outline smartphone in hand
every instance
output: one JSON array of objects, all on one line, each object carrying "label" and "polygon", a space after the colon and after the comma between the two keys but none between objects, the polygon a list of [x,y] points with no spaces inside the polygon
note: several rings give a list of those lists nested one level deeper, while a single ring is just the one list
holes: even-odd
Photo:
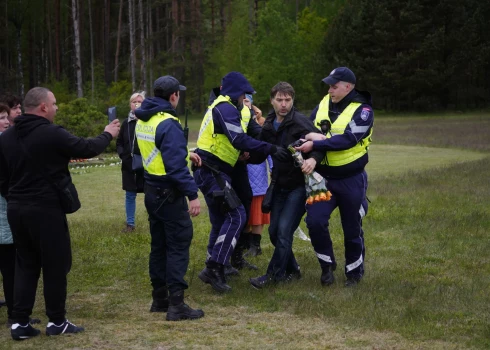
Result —
[{"label": "smartphone in hand", "polygon": [[110,124],[113,120],[117,119],[116,107],[115,106],[113,107],[109,107],[108,110],[108,118]]}]

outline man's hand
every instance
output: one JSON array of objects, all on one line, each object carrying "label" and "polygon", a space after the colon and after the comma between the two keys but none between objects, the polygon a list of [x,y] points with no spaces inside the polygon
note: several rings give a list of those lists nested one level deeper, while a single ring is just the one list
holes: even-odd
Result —
[{"label": "man's hand", "polygon": [[290,151],[283,147],[279,146],[277,146],[277,151],[273,154],[271,155],[273,159],[281,162],[285,162],[289,161],[292,157],[292,155]]},{"label": "man's hand", "polygon": [[109,124],[105,127],[104,131],[109,133],[111,134],[113,138],[116,138],[118,136],[120,128],[120,123],[118,119],[115,119]]},{"label": "man's hand", "polygon": [[304,160],[303,164],[301,167],[302,172],[308,175],[312,173],[314,170],[317,162],[316,161],[314,158],[309,158],[305,160]]},{"label": "man's hand", "polygon": [[251,106],[253,107],[251,107],[255,113],[256,117],[256,119],[261,119],[262,117],[262,112],[257,106],[253,105]]},{"label": "man's hand", "polygon": [[191,152],[189,153],[189,157],[191,161],[194,165],[199,167],[202,166],[202,161],[200,157],[197,153]]},{"label": "man's hand", "polygon": [[240,155],[238,159],[238,161],[247,161],[250,157],[249,152],[242,152],[244,153]]},{"label": "man's hand", "polygon": [[325,135],[318,133],[310,132],[312,133],[308,133],[305,137],[306,140],[311,141],[319,141],[324,140],[326,139]]},{"label": "man's hand", "polygon": [[311,141],[306,141],[306,142],[301,145],[302,146],[296,147],[294,148],[299,151],[304,153],[308,153],[312,151],[313,147],[313,142]]},{"label": "man's hand", "polygon": [[189,208],[188,213],[189,211],[190,216],[194,217],[199,215],[200,213],[200,202],[198,198],[189,201]]}]

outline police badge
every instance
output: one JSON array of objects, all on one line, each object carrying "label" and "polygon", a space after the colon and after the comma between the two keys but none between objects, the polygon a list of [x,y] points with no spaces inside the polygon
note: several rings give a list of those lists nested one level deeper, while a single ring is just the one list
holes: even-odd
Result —
[{"label": "police badge", "polygon": [[360,116],[363,121],[366,121],[368,118],[370,113],[370,109],[368,108],[363,108],[363,109]]}]

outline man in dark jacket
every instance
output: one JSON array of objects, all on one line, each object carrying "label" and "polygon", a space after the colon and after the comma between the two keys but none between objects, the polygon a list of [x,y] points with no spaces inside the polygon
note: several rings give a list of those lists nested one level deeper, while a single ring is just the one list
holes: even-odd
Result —
[{"label": "man in dark jacket", "polygon": [[[189,250],[193,235],[193,228],[190,216],[197,216],[200,212],[200,202],[198,198],[198,189],[188,169],[189,154],[184,133],[175,111],[179,101],[181,91],[186,90],[185,86],[180,85],[177,79],[171,76],[162,76],[154,82],[154,98],[145,99],[140,108],[134,111],[137,117],[136,134],[145,172],[145,205],[149,216],[151,239],[151,249],[149,263],[149,270],[152,287],[153,302],[150,311],[159,312],[167,312],[166,318],[169,322],[187,319],[197,319],[205,316],[201,309],[193,309],[184,302],[184,291],[189,286],[184,279],[189,263]],[[190,200],[188,206],[186,197]]]},{"label": "man in dark jacket", "polygon": [[[271,283],[287,281],[301,278],[299,266],[292,251],[293,235],[305,212],[306,193],[304,176],[299,167],[294,165],[294,161],[291,152],[286,159],[274,159],[274,166],[272,172],[272,178],[275,182],[273,198],[271,210],[269,232],[271,241],[275,248],[265,275],[249,279],[252,286],[259,289]],[[316,132],[316,129],[311,121],[293,107],[295,94],[293,87],[288,82],[280,82],[271,89],[270,97],[273,110],[267,117],[262,128],[261,139],[280,147],[286,147],[311,132]],[[322,154],[317,152],[311,155],[321,161]]]},{"label": "man in dark jacket", "polygon": [[[297,148],[303,152],[318,151],[324,152],[324,159],[317,164],[316,171],[328,180],[328,188],[332,194],[331,200],[307,205],[307,215],[306,220],[313,246],[322,270],[321,284],[327,286],[334,282],[334,271],[337,265],[328,227],[331,214],[338,206],[344,235],[346,287],[355,286],[364,275],[364,263],[365,251],[362,221],[368,210],[368,204],[366,194],[368,183],[365,167],[368,162],[368,147],[371,142],[374,117],[370,93],[355,90],[356,77],[348,67],[340,67],[333,70],[323,81],[330,86],[328,93],[312,113],[311,118],[324,135],[310,134],[305,137],[310,141]],[[308,174],[312,169],[302,169]]]},{"label": "man in dark jacket", "polygon": [[55,184],[70,176],[68,165],[70,158],[86,158],[93,157],[102,152],[119,132],[119,121],[115,120],[107,126],[102,134],[94,138],[84,139],[70,134],[63,127],[52,124],[57,110],[55,95],[48,89],[37,87],[32,89],[26,94],[24,102],[25,114],[16,118],[14,126],[3,133],[0,138],[0,192],[8,201],[7,214],[17,251],[16,262],[16,274],[14,292],[13,324],[11,328],[12,338],[16,340],[26,339],[37,335],[41,332],[28,323],[34,304],[38,279],[42,268],[46,311],[49,321],[46,328],[46,335],[57,335],[65,333],[77,333],[84,330],[67,321],[65,307],[67,288],[67,275],[70,270],[72,261],[69,232],[65,213],[61,207],[59,193],[54,184],[48,182],[48,176]]}]

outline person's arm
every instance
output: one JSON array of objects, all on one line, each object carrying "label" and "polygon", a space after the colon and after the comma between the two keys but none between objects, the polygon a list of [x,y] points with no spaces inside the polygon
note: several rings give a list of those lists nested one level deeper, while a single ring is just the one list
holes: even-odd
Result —
[{"label": "person's arm", "polygon": [[262,130],[262,128],[257,122],[255,119],[251,118],[247,129],[247,135],[255,139],[259,139],[260,134]]},{"label": "person's arm", "polygon": [[90,158],[102,153],[109,144],[112,139],[118,135],[120,125],[117,119],[105,127],[104,132],[98,136],[93,138],[83,138],[72,135],[61,126],[56,126],[55,135],[54,135],[57,145],[62,153],[69,157],[76,158]]},{"label": "person's arm", "polygon": [[189,202],[198,198],[198,189],[192,177],[188,168],[187,157],[188,150],[187,145],[181,125],[175,119],[166,119],[158,125],[155,139],[155,143],[160,151],[165,168],[167,178],[176,185],[179,191],[189,198]]},{"label": "person's arm", "polygon": [[374,115],[372,108],[369,105],[363,104],[356,110],[351,120],[345,130],[343,134],[338,134],[324,140],[317,141],[313,141],[313,151],[339,151],[351,148],[368,136],[373,125]]},{"label": "person's arm", "polygon": [[[312,121],[305,116],[297,112],[297,116],[295,120],[298,126],[296,135],[297,139],[302,139],[308,134],[313,133],[321,135],[321,133],[314,125]],[[314,167],[316,164],[321,162],[325,155],[324,151],[315,150],[303,155],[305,160],[310,159],[315,159],[315,164],[311,165]]]},{"label": "person's arm", "polygon": [[224,134],[235,148],[242,151],[259,152],[266,155],[273,154],[277,151],[277,147],[268,143],[256,140],[244,133],[240,123],[240,113],[236,108],[226,103],[221,103],[213,109],[213,120],[215,127],[215,132],[218,133]]}]

